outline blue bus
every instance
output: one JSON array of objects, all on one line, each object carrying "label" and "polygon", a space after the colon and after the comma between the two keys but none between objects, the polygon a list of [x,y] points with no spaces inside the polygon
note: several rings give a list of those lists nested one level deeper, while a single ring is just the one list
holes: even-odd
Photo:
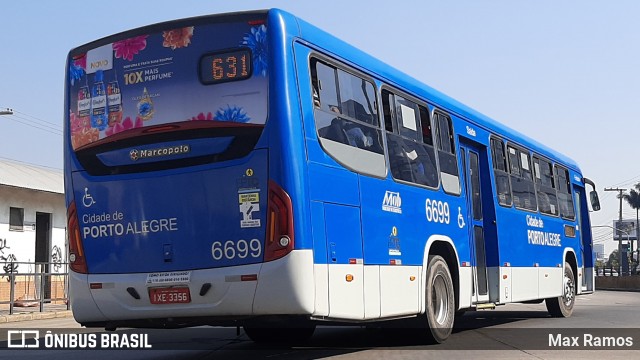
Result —
[{"label": "blue bus", "polygon": [[319,323],[362,323],[411,317],[424,326],[424,337],[441,343],[450,335],[456,315],[470,309],[486,309],[509,303],[545,301],[551,316],[571,316],[576,296],[594,292],[594,260],[588,208],[599,210],[597,193],[574,161],[429,87],[287,12],[274,9],[198,17],[161,23],[113,35],[72,49],[68,55],[65,94],[65,184],[68,218],[71,303],[75,319],[86,327],[179,327],[199,325],[242,326],[250,338],[257,341],[307,339]]}]

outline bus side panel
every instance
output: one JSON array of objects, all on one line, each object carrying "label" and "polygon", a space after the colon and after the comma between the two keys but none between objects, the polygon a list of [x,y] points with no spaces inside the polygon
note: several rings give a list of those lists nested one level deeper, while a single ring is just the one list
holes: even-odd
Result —
[{"label": "bus side panel", "polygon": [[538,270],[538,281],[539,287],[538,298],[547,298],[559,296],[562,292],[562,285],[563,281],[564,271],[562,267],[539,267]]},{"label": "bus side panel", "polygon": [[[438,197],[437,191],[424,189],[398,183],[390,178],[380,179],[360,176],[362,223],[362,230],[364,241],[364,262],[366,267],[379,265],[379,281],[375,284],[371,283],[367,277],[366,294],[366,303],[372,306],[375,301],[379,302],[379,317],[386,317],[415,314],[419,312],[421,284],[420,270],[423,265],[423,253],[411,249],[424,249],[428,236],[432,233],[449,233],[453,225],[429,223],[425,215],[425,197]],[[449,219],[453,217],[450,212]],[[462,245],[463,250],[467,247]]]},{"label": "bus side panel", "polygon": [[322,202],[315,201],[311,201],[312,234],[313,238],[314,265],[315,299],[315,310],[314,315],[321,316],[328,316],[329,312],[329,302],[328,265],[327,261],[328,257],[325,224],[324,207]]},{"label": "bus side panel", "polygon": [[538,298],[538,268],[530,266],[531,267],[512,267],[512,276],[514,280],[512,283],[513,301],[522,301],[536,299]]},{"label": "bus side panel", "polygon": [[330,254],[329,275],[329,316],[334,318],[355,319],[364,319],[364,276],[362,248],[360,225],[360,213],[359,208],[355,207],[331,204],[325,204],[326,234]]},{"label": "bus side panel", "polygon": [[[573,248],[577,247],[576,239],[566,237],[564,233],[564,225],[575,226],[575,222],[563,220],[557,217],[519,209],[512,207],[505,207],[496,204],[498,238],[508,240],[499,242],[499,248],[500,266],[511,268],[511,302],[524,301],[558,296],[562,294],[562,283],[564,260],[564,249],[568,247]],[[505,296],[504,289],[501,289],[501,301]]]}]

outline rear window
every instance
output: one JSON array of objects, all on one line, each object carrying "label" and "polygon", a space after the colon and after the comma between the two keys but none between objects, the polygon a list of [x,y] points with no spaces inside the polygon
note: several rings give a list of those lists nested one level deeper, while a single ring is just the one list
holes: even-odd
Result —
[{"label": "rear window", "polygon": [[194,25],[174,23],[159,31],[136,30],[98,42],[96,46],[85,46],[73,51],[69,57],[67,86],[68,96],[68,122],[73,150],[98,142],[103,143],[116,134],[139,131],[146,127],[193,121],[210,121],[243,124],[264,125],[267,117],[267,29],[264,21],[252,21],[208,23],[199,20]]}]

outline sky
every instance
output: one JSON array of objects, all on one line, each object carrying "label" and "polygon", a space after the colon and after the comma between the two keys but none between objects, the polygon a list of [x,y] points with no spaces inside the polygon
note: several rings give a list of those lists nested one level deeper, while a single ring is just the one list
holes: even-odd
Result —
[{"label": "sky", "polygon": [[[593,226],[609,226],[618,218],[619,202],[615,192],[605,192],[604,188],[631,188],[640,181],[640,167],[637,163],[640,110],[640,24],[640,2],[632,0],[603,1],[499,0],[474,1],[396,0],[249,1],[179,0],[83,2],[63,0],[51,1],[24,0],[20,1],[2,1],[2,20],[0,24],[0,110],[11,107],[15,115],[0,116],[0,158],[62,169],[62,131],[64,80],[67,53],[72,48],[114,33],[162,21],[216,13],[281,7],[488,116],[539,141],[577,161],[585,176],[595,181],[603,209],[592,214]],[[615,248],[610,227],[596,227],[593,231],[595,242],[605,242],[607,254]],[[625,203],[622,210],[624,219],[635,219],[636,212]]]}]

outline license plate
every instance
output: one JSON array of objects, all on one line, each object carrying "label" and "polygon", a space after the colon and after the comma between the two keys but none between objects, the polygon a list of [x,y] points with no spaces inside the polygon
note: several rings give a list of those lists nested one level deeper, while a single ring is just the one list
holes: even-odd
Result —
[{"label": "license plate", "polygon": [[172,287],[170,288],[149,288],[149,295],[151,304],[168,304],[189,303],[191,302],[189,288],[187,287]]}]

